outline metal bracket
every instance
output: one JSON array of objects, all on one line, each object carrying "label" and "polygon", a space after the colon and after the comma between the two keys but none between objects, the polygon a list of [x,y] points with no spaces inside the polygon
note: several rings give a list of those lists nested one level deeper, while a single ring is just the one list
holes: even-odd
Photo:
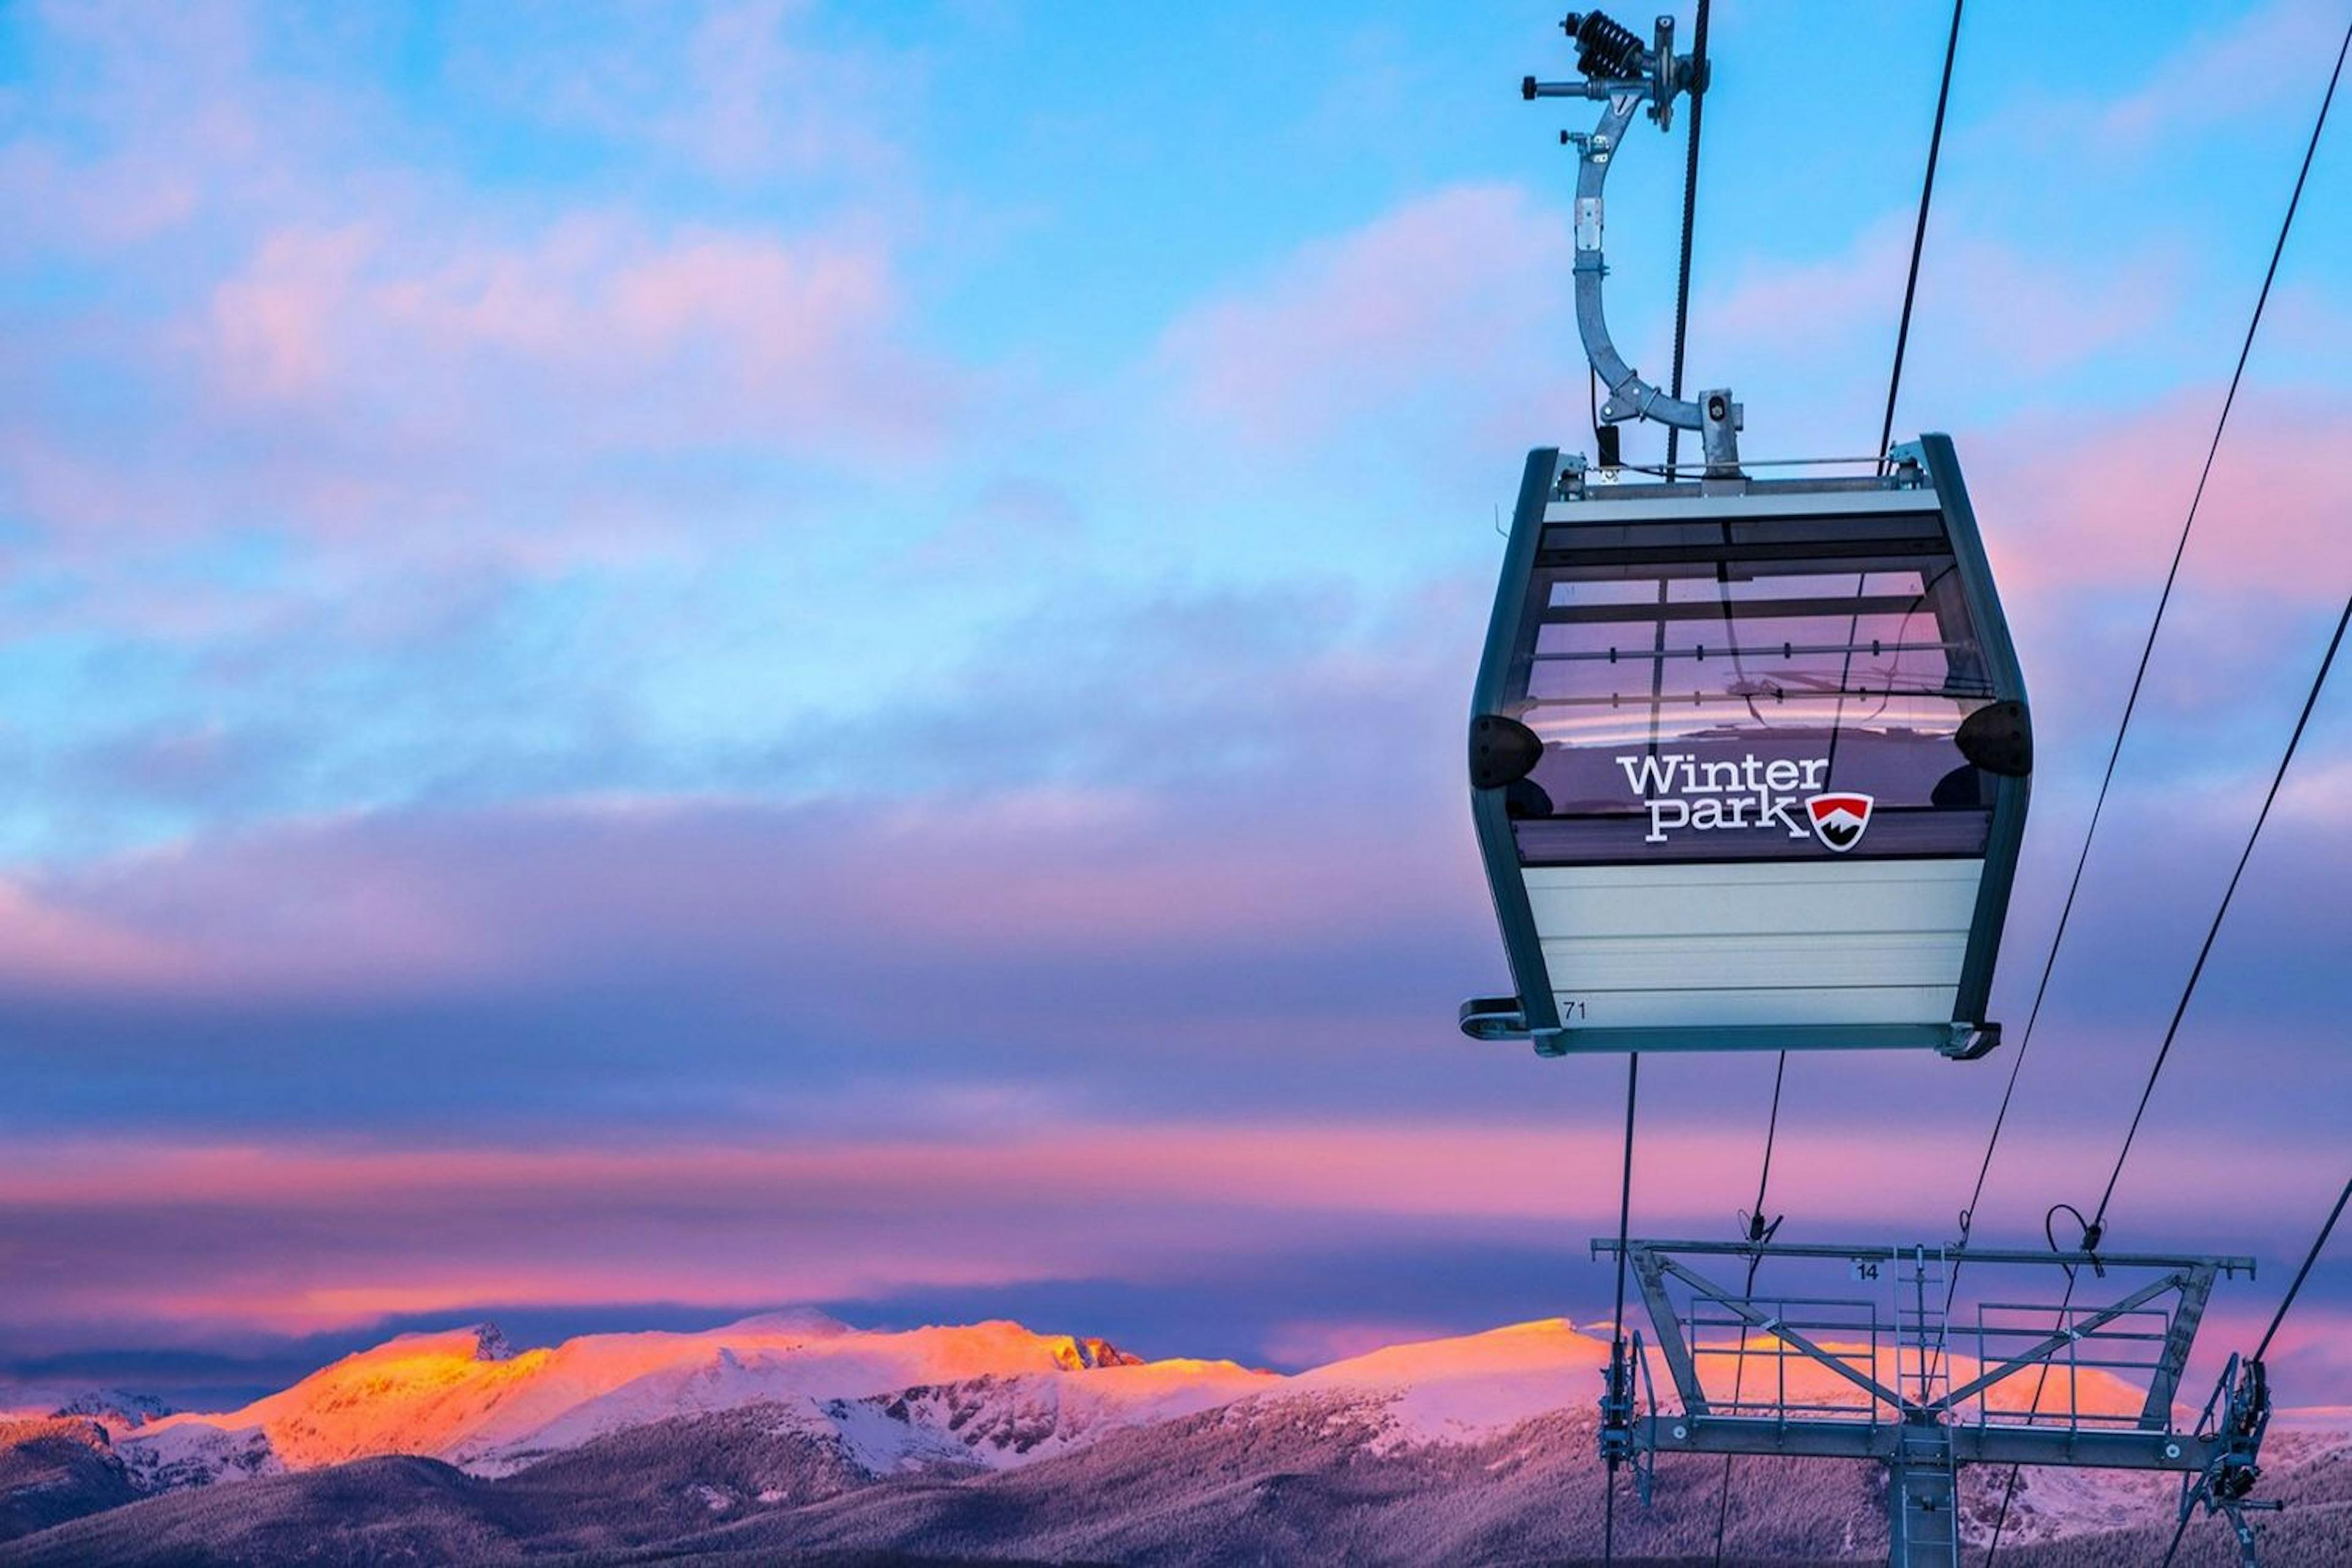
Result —
[{"label": "metal bracket", "polygon": [[[1679,93],[1699,86],[1692,56],[1675,54],[1672,18],[1659,17],[1653,47],[1633,56],[1634,41],[1628,37],[1616,64],[1641,68],[1608,75],[1589,48],[1583,59],[1588,74],[1580,83],[1542,83],[1529,77],[1522,85],[1522,97],[1583,97],[1606,104],[1592,132],[1563,136],[1580,153],[1575,201],[1574,294],[1580,335],[1587,358],[1609,393],[1598,415],[1607,425],[1643,418],[1700,433],[1706,462],[1704,479],[1717,481],[1740,479],[1737,435],[1744,425],[1744,409],[1727,388],[1709,390],[1694,402],[1672,397],[1625,363],[1609,333],[1601,294],[1606,268],[1602,249],[1603,185],[1628,126],[1646,100],[1652,119],[1663,130],[1670,126],[1672,100]],[[1582,20],[1623,32],[1596,13]],[[1575,35],[1580,18],[1570,17],[1570,31]]]},{"label": "metal bracket", "polygon": [[1559,455],[1559,468],[1553,492],[1558,499],[1570,500],[1582,499],[1586,489],[1588,467],[1586,458],[1580,454],[1567,453]]},{"label": "metal bracket", "polygon": [[[1622,1334],[1612,1341],[1610,1364],[1603,1373],[1605,1390],[1600,1402],[1601,1420],[1597,1432],[1598,1448],[1612,1481],[1620,1464],[1632,1465],[1638,1500],[1646,1507],[1653,1500],[1655,1448],[1636,1436],[1638,1422],[1655,1419],[1656,1404],[1639,1330],[1631,1336],[1630,1355],[1626,1340]],[[1637,1407],[1633,1383],[1638,1374],[1643,1387],[1643,1397]]]},{"label": "metal bracket", "polygon": [[2262,1474],[2258,1457],[2272,1409],[2264,1368],[2261,1361],[2243,1361],[2232,1353],[2199,1421],[2198,1436],[2212,1445],[2203,1469],[2185,1478],[2178,1521],[2184,1527],[2197,1507],[2226,1518],[2238,1542],[2241,1568],[2259,1568],[2255,1526],[2243,1516],[2250,1511],[2280,1511],[2285,1505],[2278,1500],[2254,1500],[2249,1495]]}]

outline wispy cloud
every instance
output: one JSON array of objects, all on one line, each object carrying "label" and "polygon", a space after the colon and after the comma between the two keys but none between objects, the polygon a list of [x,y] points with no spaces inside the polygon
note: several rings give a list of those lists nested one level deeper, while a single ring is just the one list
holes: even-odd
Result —
[{"label": "wispy cloud", "polygon": [[2027,129],[2032,136],[2076,142],[2086,132],[2093,147],[2109,156],[2143,153],[2164,138],[2218,122],[2239,110],[2241,101],[2221,84],[2247,80],[2253,72],[2276,72],[2282,61],[2302,62],[2316,87],[2325,80],[2325,64],[2342,35],[2341,15],[2321,0],[2272,0],[2241,16],[2201,22],[2131,90],[2112,98],[2093,98],[2072,104],[2045,101],[2032,106]]},{"label": "wispy cloud", "polygon": [[692,170],[746,183],[782,174],[870,181],[900,169],[905,156],[889,132],[887,105],[904,98],[915,63],[873,47],[824,39],[826,16],[807,0],[701,0],[650,9],[538,5],[472,6],[448,68],[466,89],[505,110],[545,125],[661,150]]},{"label": "wispy cloud", "polygon": [[[1613,1130],[1567,1131],[1413,1121],[1051,1126],[969,1140],[804,1139],[787,1144],[530,1151],[459,1145],[412,1152],[324,1147],[41,1145],[0,1177],[0,1243],[21,1286],[4,1309],[7,1321],[235,1321],[297,1333],[493,1302],[589,1305],[643,1300],[649,1278],[676,1303],[812,1300],[1109,1272],[1142,1279],[1174,1275],[1202,1258],[1249,1258],[1299,1246],[1436,1246],[1441,1225],[1493,1237],[1576,1237],[1607,1228],[1614,1197],[1604,1184],[1561,1182],[1560,1171],[1606,1169]],[[1903,1155],[1914,1140],[1892,1127],[1794,1152],[1780,1200],[1800,1214],[1839,1205],[1848,1228],[1895,1226],[1947,1196],[1943,1173]],[[1639,1180],[1645,1223],[1676,1233],[1717,1226],[1716,1209],[1749,1162],[1706,1129],[1666,1128],[1648,1142]],[[2229,1197],[2178,1194],[2209,1222],[2223,1205],[2288,1203],[2302,1194],[2298,1171],[2275,1159],[2247,1169]],[[99,1278],[66,1266],[65,1248],[103,1244],[119,1263]],[[1840,1200],[1858,1163],[1888,1174],[1860,1208]],[[1310,1359],[1302,1323],[1280,1359]],[[2018,1157],[2032,1160],[2042,1135],[2028,1132]],[[1345,1348],[1327,1324],[1321,1354]]]},{"label": "wispy cloud", "polygon": [[262,237],[250,262],[213,291],[204,353],[219,393],[265,417],[384,431],[443,462],[521,443],[585,457],[747,442],[802,452],[875,440],[901,449],[938,426],[951,377],[887,342],[896,306],[888,258],[877,244],[845,234],[782,239],[759,234],[696,229],[657,236],[626,221],[569,216],[519,244],[450,242],[441,236],[390,236],[373,224],[284,230]]},{"label": "wispy cloud", "polygon": [[[1526,404],[1528,385],[1551,374],[1538,322],[1558,318],[1570,242],[1564,218],[1515,186],[1471,184],[1415,197],[1351,233],[1307,243],[1260,281],[1194,308],[1167,328],[1160,347],[1189,410],[1260,442],[1324,438],[1370,413],[1413,407],[1470,427],[1499,403]],[[1444,408],[1467,394],[1483,400],[1477,408]]]},{"label": "wispy cloud", "polygon": [[[23,112],[0,118],[0,200],[38,218],[0,243],[0,275],[76,266],[82,284],[57,307],[28,312],[11,376],[24,394],[0,420],[0,502],[101,576],[124,548],[258,529],[396,559],[425,553],[548,562],[677,544],[719,520],[690,508],[709,472],[747,461],[856,472],[933,451],[969,393],[971,373],[917,346],[906,322],[892,200],[880,180],[792,208],[686,216],[656,190],[512,203],[470,182],[378,91],[335,92],[326,73],[388,43],[367,29],[217,5],[180,13],[160,32],[112,6],[60,12],[44,42],[66,62]],[[682,87],[657,74],[644,85],[688,98],[714,142],[774,147],[811,100],[794,82],[831,80],[824,51],[784,42],[793,20],[778,6],[716,7],[677,42],[694,63]],[[830,139],[817,139],[775,171],[804,184],[837,162]],[[93,408],[69,392],[93,379],[121,391]]]}]

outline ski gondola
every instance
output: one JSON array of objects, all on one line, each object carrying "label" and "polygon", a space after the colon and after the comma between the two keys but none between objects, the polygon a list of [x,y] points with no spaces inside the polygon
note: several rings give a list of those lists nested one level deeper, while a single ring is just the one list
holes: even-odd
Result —
[{"label": "ski gondola", "polygon": [[[1528,458],[1474,696],[1469,750],[1474,819],[1517,994],[1465,1003],[1461,1027],[1475,1038],[1529,1038],[1539,1052],[1914,1047],[1974,1058],[1999,1043],[1986,1005],[2026,816],[2032,746],[2023,683],[1950,439],[1929,434],[1859,477],[1751,478],[1738,463],[1740,408],[1724,390],[1682,403],[1646,383],[1615,353],[1600,308],[1601,181],[1636,104],[1669,103],[1690,72],[1664,21],[1654,50],[1598,15],[1570,19],[1587,81],[1566,88],[1527,83],[1528,96],[1591,96],[1609,105],[1585,147],[1577,205],[1577,301],[1584,346],[1610,396],[1602,411],[1604,471],[1549,448]],[[1615,422],[1646,417],[1701,433],[1706,458],[1700,476],[1632,482],[1615,464]]]}]

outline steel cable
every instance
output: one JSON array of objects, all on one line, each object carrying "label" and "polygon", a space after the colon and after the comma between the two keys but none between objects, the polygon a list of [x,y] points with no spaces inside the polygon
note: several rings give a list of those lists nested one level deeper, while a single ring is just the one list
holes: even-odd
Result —
[{"label": "steel cable", "polygon": [[2078,895],[2120,758],[2190,537],[2294,221],[2352,38],[2352,27],[2348,27],[2313,129],[2194,490],[2137,662],[2061,910],[1968,1205],[1960,1213],[1961,1243],[1968,1241],[1998,1145]]},{"label": "steel cable", "polygon": [[1955,0],[1931,134],[1930,144],[1917,208],[1915,231],[1878,450],[1881,456],[1881,472],[1885,470],[1885,455],[1888,452],[1916,288],[1954,68],[1964,0]]},{"label": "steel cable", "polygon": [[[1778,1058],[1755,1205],[1745,1217],[1747,1237],[1751,1243],[1768,1240],[1778,1226],[1778,1219],[1767,1224],[1763,1218],[1788,1055],[1782,1050]],[[1714,1568],[1723,1568],[1730,1492],[1735,1456],[1726,1453],[1720,1487],[1713,1559]],[[1743,1393],[1746,1331],[1742,1331],[1739,1349],[1734,1359],[1733,1405],[1736,1408]],[[1742,1295],[1743,1302],[1751,1300],[1761,1254],[1750,1254]]]},{"label": "steel cable", "polygon": [[[1680,250],[1669,395],[1681,400],[1684,389],[1686,331],[1704,100],[1706,80],[1710,0],[1697,0],[1694,27],[1693,68],[1690,89],[1690,115],[1686,146]],[[1680,426],[1668,426],[1665,469],[1671,478],[1676,467]]]},{"label": "steel cable", "polygon": [[2328,1217],[2321,1226],[2304,1261],[2250,1359],[2258,1362],[2263,1359],[2273,1339],[2326,1246],[2352,1195],[2352,1179],[2347,1179]]},{"label": "steel cable", "polygon": [[[2295,1276],[2248,1363],[2260,1363],[2314,1266],[2316,1262],[2352,1195],[2352,1180],[2348,1178],[2326,1220],[2323,1223]],[[2193,1514],[2185,1499],[2172,1536],[2159,1568],[2171,1568]]]},{"label": "steel cable", "polygon": [[[2240,858],[2229,882],[2168,1027],[2158,1056],[2092,1222],[2092,1232],[2098,1233],[2161,1070],[2234,893],[2316,703],[2352,616],[2352,598],[2348,598]],[[2191,507],[2191,521],[2203,493],[2307,179],[2348,51],[2352,53],[2352,25],[2347,25],[2296,179],[2245,337]]]},{"label": "steel cable", "polygon": [[2228,911],[2293,759],[2295,754],[2352,619],[2352,597],[2347,597],[2342,613],[2250,833],[2221,898],[2172,1015],[2089,1228],[2094,1240],[2104,1232],[2105,1217],[2158,1082]]},{"label": "steel cable", "polygon": [[[1968,1205],[1961,1213],[1961,1242],[1965,1247],[2070,919],[2126,738],[2141,693],[2155,646],[2255,340],[2352,41],[2352,25],[2347,26],[2304,154],[2230,382],[2139,658],[2032,1003]],[[2344,621],[2340,620],[2295,730],[2181,998],[2085,1238],[2086,1249],[2102,1238],[2107,1206],[2154,1088],[2228,904],[2343,637]],[[2017,1481],[2018,1468],[2012,1466],[1985,1563],[1991,1568]],[[2345,616],[2352,618],[2352,600],[2347,600]]]},{"label": "steel cable", "polygon": [[[1619,1221],[1617,1237],[1612,1366],[1612,1399],[1625,1392],[1614,1384],[1622,1375],[1630,1388],[1633,1369],[1624,1365],[1625,1349],[1624,1325],[1627,1258],[1630,1227],[1630,1205],[1640,1053],[1629,1053]],[[1613,1564],[1617,1459],[1612,1453],[1604,1467],[1604,1564]]]},{"label": "steel cable", "polygon": [[[2352,626],[2352,597],[2348,597],[2293,731],[2170,1020],[2098,1208],[2085,1224],[2083,1247],[2086,1255],[2094,1252],[2104,1234],[2105,1213],[2163,1068],[2230,906],[2345,637],[2347,626]],[[1985,1562],[1992,1564],[2017,1484],[2019,1467],[2011,1466]],[[2310,1257],[2315,1259],[2336,1221],[2332,1214]],[[2074,1285],[2071,1276],[2066,1299],[2070,1302]],[[2058,1205],[2051,1215],[2072,1205]],[[2270,1336],[2266,1332],[2262,1344],[2266,1350]],[[2294,1289],[2299,1289],[2303,1275],[2298,1275]],[[2278,1314],[2283,1320],[2286,1302]]]},{"label": "steel cable", "polygon": [[2185,1535],[2186,1531],[2192,1516],[2189,1510],[2183,1509],[2177,1521],[2175,1530],[2159,1568],[2170,1568]]},{"label": "steel cable", "polygon": [[[2098,1207],[2084,1226],[2084,1251],[2094,1252],[2104,1233],[2106,1210],[2181,1024],[2229,909],[2307,725],[2352,619],[2352,597],[2348,597],[2290,738],[2174,1011]],[[1986,1561],[1991,1564],[2015,1489],[2018,1468],[2012,1465]],[[2319,1239],[2322,1245],[2336,1221],[2332,1215]]]}]

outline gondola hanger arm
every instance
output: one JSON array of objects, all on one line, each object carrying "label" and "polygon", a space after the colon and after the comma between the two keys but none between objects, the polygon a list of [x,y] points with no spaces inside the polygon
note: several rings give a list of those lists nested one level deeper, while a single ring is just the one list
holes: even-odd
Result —
[{"label": "gondola hanger arm", "polygon": [[1522,83],[1522,98],[1580,97],[1604,104],[1600,121],[1591,133],[1563,132],[1563,141],[1579,148],[1580,162],[1575,200],[1574,293],[1580,337],[1587,359],[1609,394],[1597,412],[1605,425],[1643,418],[1700,433],[1709,479],[1738,479],[1738,437],[1744,412],[1728,389],[1706,390],[1695,402],[1673,397],[1632,368],[1615,347],[1607,325],[1601,288],[1607,272],[1602,248],[1604,184],[1634,116],[1646,101],[1650,119],[1663,130],[1670,127],[1673,100],[1681,92],[1704,89],[1692,56],[1675,54],[1673,17],[1658,16],[1653,46],[1646,47],[1631,32],[1598,11],[1568,16],[1562,26],[1578,47],[1582,81],[1546,83],[1529,76]]}]

